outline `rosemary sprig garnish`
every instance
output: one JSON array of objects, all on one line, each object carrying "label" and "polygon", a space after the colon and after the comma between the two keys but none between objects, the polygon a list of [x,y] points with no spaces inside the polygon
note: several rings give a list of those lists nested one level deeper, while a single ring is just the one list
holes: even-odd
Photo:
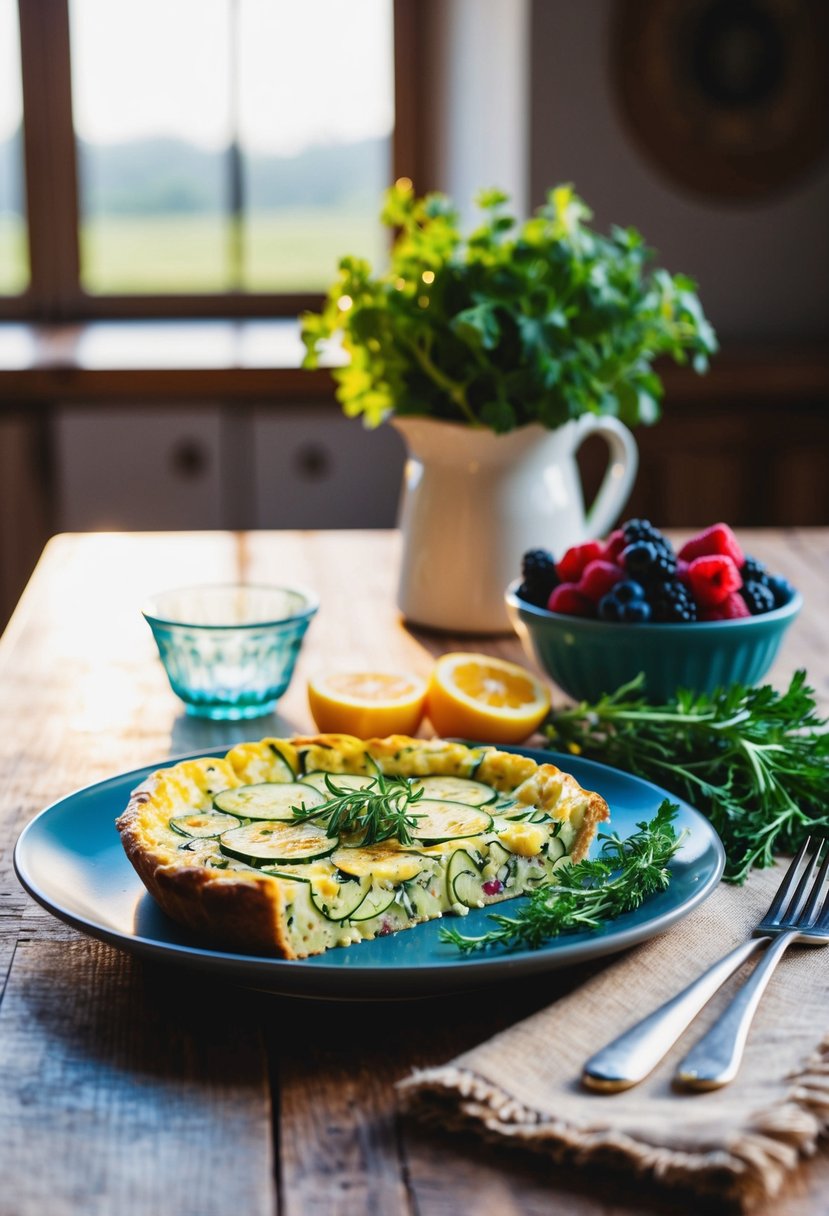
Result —
[{"label": "rosemary sprig garnish", "polygon": [[651,895],[666,888],[670,880],[668,864],[682,842],[673,825],[677,806],[664,799],[651,822],[638,823],[636,832],[624,840],[616,834],[602,835],[603,845],[600,856],[564,867],[559,871],[560,881],[535,889],[527,901],[514,915],[489,914],[495,927],[478,936],[465,935],[457,928],[441,928],[440,939],[455,946],[465,953],[472,953],[493,946],[535,949],[551,938],[565,933],[592,930],[621,914],[636,909]]},{"label": "rosemary sprig garnish", "polygon": [[722,840],[727,856],[726,879],[742,883],[753,868],[770,866],[778,854],[795,853],[805,836],[816,829],[829,829],[829,733],[826,719],[818,715],[814,691],[806,684],[806,673],[798,670],[784,693],[768,685],[752,687],[736,684],[706,696],[680,692],[666,704],[648,704],[641,694],[641,680],[633,681],[595,703],[555,710],[545,728],[552,746],[591,757],[654,781],[707,815]]},{"label": "rosemary sprig garnish", "polygon": [[326,774],[325,783],[332,798],[324,804],[310,808],[292,807],[293,814],[302,821],[322,816],[327,816],[327,836],[333,837],[348,833],[361,834],[361,844],[370,845],[394,838],[404,845],[412,844],[411,832],[416,826],[418,817],[412,813],[411,808],[423,795],[423,788],[415,790],[405,777],[388,777],[378,772],[371,785],[361,789],[349,789],[337,784],[335,778]]}]

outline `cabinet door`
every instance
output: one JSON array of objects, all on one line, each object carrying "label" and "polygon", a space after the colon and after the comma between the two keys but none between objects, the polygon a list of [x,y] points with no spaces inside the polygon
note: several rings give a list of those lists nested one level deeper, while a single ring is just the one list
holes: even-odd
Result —
[{"label": "cabinet door", "polygon": [[293,408],[256,409],[253,424],[256,509],[256,526],[266,528],[350,528],[393,527],[396,522],[406,449],[400,436],[387,424],[369,432],[359,420],[345,418],[334,406],[300,406]]},{"label": "cabinet door", "polygon": [[225,526],[223,466],[229,459],[222,445],[222,418],[219,406],[138,408],[115,405],[90,407],[61,407],[55,417],[55,456],[57,488],[57,522],[60,530],[119,529],[147,530],[219,528]]}]

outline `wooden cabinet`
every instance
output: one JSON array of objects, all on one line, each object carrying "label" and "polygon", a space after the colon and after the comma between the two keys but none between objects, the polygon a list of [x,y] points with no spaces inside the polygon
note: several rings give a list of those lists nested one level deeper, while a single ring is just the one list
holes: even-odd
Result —
[{"label": "wooden cabinet", "polygon": [[359,421],[346,419],[335,406],[318,404],[268,405],[207,403],[193,406],[66,405],[56,409],[53,427],[53,451],[56,487],[55,531],[74,531],[100,529],[325,528],[389,527],[395,525],[405,453],[402,440],[390,426],[368,432]]},{"label": "wooden cabinet", "polygon": [[56,493],[56,531],[226,528],[225,491],[228,457],[222,441],[222,411],[217,405],[190,408],[155,406],[148,408],[64,407],[56,409],[53,426],[53,453]]},{"label": "wooden cabinet", "polygon": [[256,409],[252,420],[254,485],[255,489],[255,526],[269,528],[357,528],[392,527],[396,522],[405,454],[404,442],[390,425],[368,431],[359,420],[345,418],[339,411],[323,406],[299,406],[293,409]]}]

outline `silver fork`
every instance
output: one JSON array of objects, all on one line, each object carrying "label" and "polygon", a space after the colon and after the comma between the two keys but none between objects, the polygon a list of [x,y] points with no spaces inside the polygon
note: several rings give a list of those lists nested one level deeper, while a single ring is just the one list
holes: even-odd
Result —
[{"label": "silver fork", "polygon": [[[768,945],[766,954],[721,1017],[678,1066],[675,1082],[690,1089],[713,1089],[729,1083],[737,1073],[754,1013],[773,971],[788,946],[796,941],[811,945],[829,945],[829,894],[824,894],[829,863],[829,848],[821,837],[810,860],[808,856],[812,838],[807,838],[791,863],[767,911],[750,938],[702,974],[698,979],[590,1058],[583,1068],[582,1083],[589,1088],[606,1092],[622,1091],[641,1082],[667,1053],[700,1010],[735,970],[756,951]],[[821,851],[825,854],[815,878]]]}]

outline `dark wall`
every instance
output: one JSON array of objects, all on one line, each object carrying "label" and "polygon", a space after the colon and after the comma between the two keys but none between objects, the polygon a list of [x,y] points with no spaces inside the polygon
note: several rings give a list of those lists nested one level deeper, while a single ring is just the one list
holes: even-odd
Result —
[{"label": "dark wall", "polygon": [[[666,391],[663,421],[638,435],[643,463],[632,507],[669,525],[692,525],[723,517],[741,525],[829,524],[829,84],[829,3],[798,0],[784,6],[764,0],[588,0],[570,4],[536,0],[532,7],[531,196],[535,206],[554,182],[570,181],[593,209],[598,227],[633,224],[658,252],[660,264],[697,278],[704,308],[718,331],[722,348],[705,380],[665,368]],[[587,479],[595,481],[603,456],[597,449],[583,454]],[[776,28],[773,14],[786,11],[789,25]]]}]

